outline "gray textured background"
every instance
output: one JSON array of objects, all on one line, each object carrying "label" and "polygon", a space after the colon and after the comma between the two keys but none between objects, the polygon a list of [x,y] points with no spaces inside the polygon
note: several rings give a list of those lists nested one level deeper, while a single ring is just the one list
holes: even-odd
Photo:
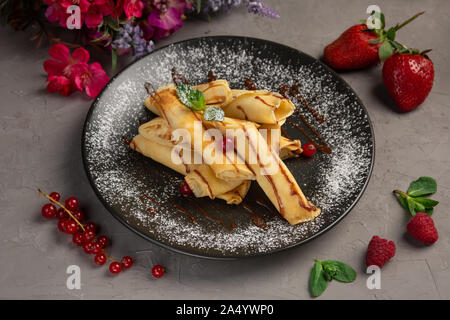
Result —
[{"label": "gray textured background", "polygon": [[[36,50],[28,39],[32,32],[14,32],[8,27],[0,28],[0,128],[0,168],[1,172],[0,187],[0,298],[131,298],[144,299],[223,298],[288,299],[309,298],[307,287],[309,274],[314,258],[345,260],[358,271],[358,279],[352,284],[331,283],[321,298],[388,299],[413,299],[450,298],[450,219],[448,209],[450,202],[450,159],[449,122],[450,114],[449,21],[450,1],[426,0],[377,1],[386,14],[388,26],[400,22],[424,9],[427,13],[399,33],[398,39],[407,45],[433,49],[431,55],[436,71],[434,87],[426,102],[414,112],[403,114],[394,113],[381,81],[381,67],[359,72],[343,73],[342,77],[355,89],[368,109],[374,125],[376,140],[376,161],[373,176],[362,199],[348,216],[331,231],[304,246],[272,256],[229,262],[208,261],[172,253],[149,243],[122,226],[102,206],[90,186],[83,170],[80,151],[80,140],[83,123],[91,101],[77,93],[68,98],[45,92],[45,74],[41,65],[47,57],[48,45]],[[204,21],[189,21],[179,32],[160,42],[158,46],[192,37],[223,34],[253,36],[279,42],[299,49],[319,58],[324,46],[365,15],[365,8],[374,1],[351,1],[276,0],[266,2],[280,12],[281,19],[275,21],[246,14],[243,8],[214,18],[211,23]],[[57,232],[55,224],[40,217],[40,209],[44,201],[35,191],[39,187],[49,192],[58,191],[65,196],[74,195],[79,197],[90,218],[101,225],[103,232],[113,238],[112,255],[118,257],[128,254],[137,258],[137,266],[115,277],[109,275],[106,267],[99,268],[81,250],[70,243],[70,237]],[[440,235],[439,241],[431,247],[416,246],[405,237],[405,225],[409,216],[397,203],[391,192],[395,188],[406,189],[409,182],[422,175],[437,177],[438,191],[434,198],[440,201],[433,217]],[[394,240],[397,245],[397,255],[382,270],[382,290],[367,290],[363,264],[366,248],[371,236],[376,234]],[[81,267],[82,290],[67,290],[66,285],[66,267],[74,263]],[[161,279],[154,279],[150,273],[151,266],[157,263],[165,265],[169,272]],[[103,65],[109,65],[109,60],[103,57]]]}]

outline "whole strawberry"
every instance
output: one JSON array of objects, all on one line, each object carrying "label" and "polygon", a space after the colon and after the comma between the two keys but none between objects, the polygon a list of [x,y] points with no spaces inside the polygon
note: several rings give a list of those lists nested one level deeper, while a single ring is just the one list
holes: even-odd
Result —
[{"label": "whole strawberry", "polygon": [[369,67],[375,65],[380,61],[378,53],[378,50],[382,43],[373,44],[369,42],[374,41],[379,37],[375,32],[367,30],[367,26],[363,24],[352,26],[341,34],[340,37],[330,44],[325,47],[324,52],[324,61],[330,66],[335,69],[345,70],[360,69]]},{"label": "whole strawberry", "polygon": [[[349,28],[345,31],[334,41],[325,47],[324,52],[324,61],[330,66],[335,69],[344,70],[352,70],[366,68],[375,65],[389,56],[392,52],[392,43],[398,30],[424,13],[422,12],[417,14],[401,24],[391,28],[385,31],[385,19],[383,14],[379,12],[372,12],[371,19],[376,18],[380,23],[377,27],[366,21],[361,24],[355,25]],[[371,24],[371,29],[367,26]]]},{"label": "whole strawberry", "polygon": [[381,268],[389,260],[395,255],[396,249],[395,243],[386,239],[381,238],[377,236],[373,236],[369,243],[366,255],[366,266],[376,265]]},{"label": "whole strawberry", "polygon": [[396,53],[388,58],[384,63],[382,74],[383,74],[383,81],[386,88],[399,110],[406,112],[414,109],[422,103],[428,95],[432,88],[434,79],[434,67],[432,61],[425,55],[412,52],[405,53]]},{"label": "whole strawberry", "polygon": [[407,230],[410,235],[419,241],[426,244],[430,245],[434,243],[438,240],[438,233],[436,229],[433,221],[431,217],[425,213],[419,212],[407,223]]}]

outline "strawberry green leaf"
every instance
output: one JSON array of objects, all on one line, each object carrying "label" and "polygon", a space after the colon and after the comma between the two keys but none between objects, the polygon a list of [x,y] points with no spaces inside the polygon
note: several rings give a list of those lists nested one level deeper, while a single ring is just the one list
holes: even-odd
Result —
[{"label": "strawberry green leaf", "polygon": [[390,40],[394,41],[395,39],[396,32],[395,28],[390,28],[389,30],[388,28],[387,34],[387,38]]},{"label": "strawberry green leaf", "polygon": [[417,180],[412,182],[409,187],[407,193],[409,196],[413,197],[417,197],[434,194],[437,190],[437,185],[435,179],[434,179],[430,177],[421,177]]},{"label": "strawberry green leaf", "polygon": [[429,199],[430,198],[415,197],[414,200],[415,202],[420,204],[424,206],[426,208],[432,208],[436,206],[439,202],[435,200]]},{"label": "strawberry green leaf", "polygon": [[406,200],[407,200],[408,208],[408,209],[413,217],[414,216],[415,216],[418,211],[416,211],[416,204],[413,199],[413,198],[408,197]]},{"label": "strawberry green leaf", "polygon": [[384,41],[382,45],[380,46],[379,51],[379,57],[382,62],[383,62],[389,58],[394,52],[394,50],[392,46],[389,41]]}]

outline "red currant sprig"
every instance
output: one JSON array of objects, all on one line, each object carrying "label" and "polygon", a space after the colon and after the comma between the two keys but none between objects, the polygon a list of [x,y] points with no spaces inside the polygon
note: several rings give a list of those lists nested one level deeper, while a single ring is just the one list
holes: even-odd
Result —
[{"label": "red currant sprig", "polygon": [[[72,197],[65,200],[65,206],[59,202],[61,197],[59,193],[53,192],[48,195],[38,189],[38,192],[51,201],[43,206],[41,212],[44,217],[48,219],[58,217],[58,230],[72,235],[72,242],[76,245],[82,247],[86,254],[95,254],[94,262],[99,265],[104,265],[108,259],[112,261],[109,267],[110,272],[114,274],[118,274],[124,269],[130,268],[133,264],[133,259],[128,256],[123,257],[120,263],[113,258],[107,255],[104,248],[108,245],[109,241],[107,237],[102,235],[96,239],[96,232],[98,228],[96,224],[92,222],[87,222],[83,225],[81,222],[85,217],[84,212],[78,209],[79,203],[78,198]],[[55,204],[60,205],[59,209],[56,208]]]}]

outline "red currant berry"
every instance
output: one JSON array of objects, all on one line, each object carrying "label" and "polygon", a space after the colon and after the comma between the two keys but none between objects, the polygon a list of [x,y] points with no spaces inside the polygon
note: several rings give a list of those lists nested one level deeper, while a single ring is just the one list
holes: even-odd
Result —
[{"label": "red currant berry", "polygon": [[133,260],[130,256],[124,256],[121,261],[123,269],[124,268],[130,268],[133,264],[134,261]]},{"label": "red currant berry", "polygon": [[75,232],[77,233],[73,234],[73,238],[72,239],[73,243],[74,243],[78,246],[82,246],[84,243],[85,242],[83,234],[80,232]]},{"label": "red currant berry", "polygon": [[121,264],[118,262],[112,262],[109,267],[110,272],[113,274],[117,274],[121,272],[122,268]]},{"label": "red currant berry", "polygon": [[108,245],[109,241],[108,243],[108,238],[105,236],[100,236],[99,238],[98,236],[97,242],[101,244],[99,245],[103,246],[101,247],[104,248]]},{"label": "red currant berry", "polygon": [[303,151],[303,154],[307,157],[311,157],[315,155],[316,151],[316,147],[311,143],[307,143],[302,146]]},{"label": "red currant berry", "polygon": [[91,254],[94,246],[94,244],[90,241],[83,243],[83,249],[86,254]]},{"label": "red currant berry", "polygon": [[103,253],[98,253],[94,258],[95,263],[99,265],[101,265],[105,264],[105,263],[107,259],[106,255]]},{"label": "red currant berry", "polygon": [[152,274],[154,277],[159,278],[163,276],[165,272],[165,270],[163,266],[159,265],[155,265],[152,269]]},{"label": "red currant berry", "polygon": [[73,211],[77,209],[79,204],[79,203],[78,199],[74,197],[71,197],[65,200],[65,206],[68,210]]},{"label": "red currant berry", "polygon": [[68,220],[65,224],[65,232],[68,234],[74,234],[79,231],[79,227],[77,223],[73,220]]},{"label": "red currant berry", "polygon": [[88,231],[93,231],[95,233],[97,229],[97,225],[95,223],[91,222],[87,222],[84,226],[85,230]]},{"label": "red currant berry", "polygon": [[69,216],[66,211],[62,208],[59,208],[56,213],[56,217],[59,219],[65,218],[69,218]]},{"label": "red currant berry", "polygon": [[96,241],[92,241],[93,246],[92,247],[90,251],[90,253],[95,254],[97,254],[101,252],[102,248],[101,244],[100,244]]},{"label": "red currant berry", "polygon": [[95,232],[94,232],[91,230],[87,230],[83,232],[83,235],[85,242],[89,242],[95,239]]},{"label": "red currant berry", "polygon": [[[60,199],[60,194],[56,192],[51,192],[49,195],[49,197],[53,199],[55,201],[59,201]],[[53,202],[52,200],[49,201]]]},{"label": "red currant berry", "polygon": [[66,224],[71,221],[70,220],[66,218],[61,218],[63,219],[59,219],[58,224],[58,228],[61,232],[65,232],[66,230]]},{"label": "red currant berry", "polygon": [[183,196],[188,196],[192,194],[192,190],[191,189],[186,181],[183,181],[180,186],[180,191]]},{"label": "red currant berry", "polygon": [[57,211],[56,207],[52,204],[48,203],[42,207],[41,212],[42,216],[43,216],[48,219],[52,218],[56,216]]},{"label": "red currant berry", "polygon": [[81,210],[77,209],[76,210],[72,212],[72,214],[75,218],[77,220],[80,222],[84,220],[85,216],[83,212]]},{"label": "red currant berry", "polygon": [[222,143],[222,147],[223,153],[225,153],[229,150],[233,150],[234,148],[234,142],[233,138],[229,137],[223,137]]}]

